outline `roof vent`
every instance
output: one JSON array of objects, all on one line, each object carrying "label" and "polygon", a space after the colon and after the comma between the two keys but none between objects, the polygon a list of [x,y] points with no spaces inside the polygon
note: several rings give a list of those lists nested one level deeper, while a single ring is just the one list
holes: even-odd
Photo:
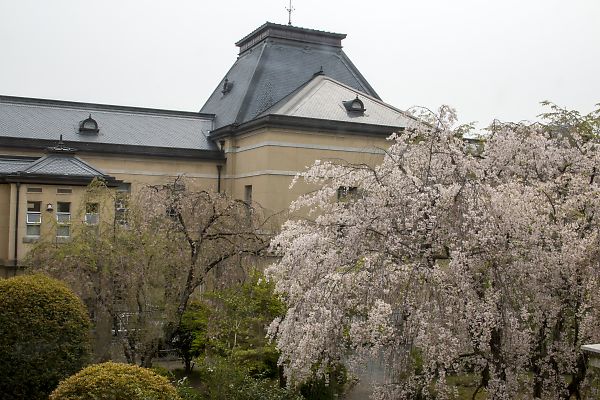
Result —
[{"label": "roof vent", "polygon": [[223,84],[222,93],[225,94],[229,93],[232,89],[234,83],[233,82],[229,82],[228,78],[225,78]]},{"label": "roof vent", "polygon": [[79,127],[79,132],[82,133],[98,133],[99,131],[98,123],[92,118],[90,113],[88,118],[80,122]]},{"label": "roof vent", "polygon": [[355,99],[347,101],[343,101],[343,104],[347,111],[352,113],[359,114],[363,114],[366,110],[364,106],[364,103],[359,99],[357,94]]}]

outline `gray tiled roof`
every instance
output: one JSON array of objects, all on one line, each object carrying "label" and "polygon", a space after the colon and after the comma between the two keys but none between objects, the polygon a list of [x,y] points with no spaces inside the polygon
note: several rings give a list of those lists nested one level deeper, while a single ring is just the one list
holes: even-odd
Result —
[{"label": "gray tiled roof", "polygon": [[[206,138],[212,128],[212,116],[197,113],[160,110],[47,100],[0,96],[0,138],[38,139],[56,141],[62,134],[64,141],[72,143],[87,143],[185,149],[204,150],[217,150],[216,145]],[[79,123],[90,115],[98,122],[99,130],[98,134],[83,134],[79,132]]]},{"label": "gray tiled roof", "polygon": [[[253,119],[310,80],[321,68],[326,75],[374,98],[380,98],[339,46],[306,42],[279,36],[269,37],[269,29],[252,32],[256,37],[251,48],[244,50],[202,108],[200,112],[216,114],[214,130],[233,123],[243,123]],[[234,85],[228,93],[222,93],[223,85],[225,78]],[[292,27],[291,37],[301,32],[302,28]],[[265,27],[276,26],[280,34],[286,27],[271,24]],[[307,34],[312,34],[318,31],[306,30]],[[251,40],[247,37],[240,42]]]},{"label": "gray tiled roof", "polygon": [[68,154],[49,154],[36,161],[21,171],[24,174],[46,175],[92,177],[98,177],[107,176],[105,173],[93,167],[89,164],[75,156]]},{"label": "gray tiled roof", "polygon": [[0,158],[0,174],[10,174],[15,173],[24,169],[28,166],[31,165],[34,160],[32,159],[24,159],[18,158],[20,159],[10,158]]},{"label": "gray tiled roof", "polygon": [[95,177],[110,177],[102,171],[95,168],[86,162],[80,159],[69,152],[59,153],[61,152],[52,152],[38,159],[17,159],[8,157],[0,158],[0,175],[39,176],[82,177],[94,178]]},{"label": "gray tiled roof", "polygon": [[[374,97],[366,95],[349,86],[323,75],[318,75],[305,85],[279,102],[269,109],[264,111],[260,116],[271,115],[286,115],[286,116],[368,124],[403,128],[415,124],[417,120],[412,116],[401,110],[389,105]],[[353,100],[358,97],[362,101],[365,109],[364,113],[351,113],[344,107],[343,102]]]}]

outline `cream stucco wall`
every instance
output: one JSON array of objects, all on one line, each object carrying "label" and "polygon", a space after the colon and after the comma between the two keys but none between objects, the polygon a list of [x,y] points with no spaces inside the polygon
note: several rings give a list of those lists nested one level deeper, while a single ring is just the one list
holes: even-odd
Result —
[{"label": "cream stucco wall", "polygon": [[9,258],[8,248],[9,244],[9,240],[8,235],[10,231],[10,211],[11,189],[11,185],[7,184],[0,184],[0,265],[6,262]]},{"label": "cream stucco wall", "polygon": [[290,189],[289,186],[296,173],[304,171],[317,160],[347,163],[364,164],[374,166],[382,161],[384,150],[391,145],[385,137],[376,136],[318,132],[306,132],[278,129],[260,129],[244,135],[226,140],[225,147],[227,159],[224,176],[226,190],[237,198],[244,199],[245,185],[252,185],[252,193],[253,201],[257,202],[270,213],[278,213],[287,210],[290,203],[300,195],[314,189],[304,184],[299,184]]},{"label": "cream stucco wall", "polygon": [[[85,191],[84,186],[28,184],[21,184],[19,192],[19,216],[15,217],[16,207],[16,184],[0,184],[0,265],[14,265],[15,255],[15,226],[18,219],[17,242],[17,259],[22,260],[37,240],[26,235],[27,201],[40,201],[42,205],[42,216],[41,237],[56,237],[56,214],[45,211],[47,204],[52,204],[55,210],[58,201],[71,203],[72,215],[82,214],[82,197]],[[217,190],[217,168],[219,161],[170,157],[135,156],[111,154],[77,153],[77,156],[94,167],[115,178],[131,185],[131,192],[134,193],[143,186],[169,183],[181,175],[187,178],[186,182],[191,188]],[[42,157],[44,152],[25,149],[0,148],[0,155]],[[56,188],[71,188],[71,194],[58,194]],[[28,193],[27,188],[31,186],[42,189],[42,193]]]},{"label": "cream stucco wall", "polygon": [[[170,157],[134,156],[127,155],[83,153],[78,153],[76,156],[107,174],[132,185],[132,191],[139,185],[148,185],[166,183],[180,176],[190,177],[190,181],[204,188],[211,188],[216,190],[217,184],[217,161],[196,159],[186,159]],[[39,157],[43,156],[45,152],[0,147],[0,155]]]},{"label": "cream stucco wall", "polygon": [[[267,214],[282,215],[277,222],[282,223],[291,202],[298,196],[316,188],[300,183],[290,189],[289,185],[296,173],[303,171],[317,160],[374,165],[380,163],[383,157],[383,150],[391,143],[381,136],[265,128],[225,139],[225,154],[227,159],[222,168],[221,189],[238,199],[245,199],[245,186],[252,185],[252,199],[263,207]],[[133,193],[143,186],[169,183],[179,176],[185,176],[194,189],[217,190],[217,166],[224,162],[168,157],[137,156],[110,154],[78,153],[78,157],[109,175],[130,184]],[[73,189],[71,195],[57,194],[56,189],[61,186],[47,185],[29,185],[42,188],[42,193],[27,193],[28,184],[22,184],[19,197],[18,257],[21,261],[35,242],[35,238],[26,237],[27,201],[42,201],[42,235],[55,235],[55,215],[44,210],[49,203],[55,206],[58,200],[72,203],[72,215],[77,214],[85,188],[80,186],[68,186]],[[0,189],[0,262],[9,265],[14,261],[14,243],[16,192],[16,184],[1,184]],[[44,152],[0,147],[0,154],[39,157],[43,156]]]}]

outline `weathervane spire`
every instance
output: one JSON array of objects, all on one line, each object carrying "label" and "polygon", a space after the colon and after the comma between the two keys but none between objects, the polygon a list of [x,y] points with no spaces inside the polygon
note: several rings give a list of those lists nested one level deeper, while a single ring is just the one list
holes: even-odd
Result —
[{"label": "weathervane spire", "polygon": [[286,8],[286,9],[288,13],[288,25],[292,26],[291,18],[292,12],[296,10],[295,9],[292,5],[292,0],[289,0],[289,7]]}]

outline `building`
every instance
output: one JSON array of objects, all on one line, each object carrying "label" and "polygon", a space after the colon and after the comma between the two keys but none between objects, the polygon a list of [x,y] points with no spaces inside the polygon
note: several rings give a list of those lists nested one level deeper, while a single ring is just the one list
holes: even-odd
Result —
[{"label": "building", "polygon": [[[402,130],[414,118],[383,102],[341,48],[345,35],[284,25],[266,23],[237,42],[240,55],[198,113],[50,100],[0,96],[0,266],[4,267],[5,275],[13,273],[31,246],[43,235],[54,235],[61,240],[68,240],[70,219],[87,185],[98,176],[117,191],[134,191],[142,185],[170,182],[178,176],[184,175],[202,187],[230,193],[234,197],[259,202],[269,213],[284,210],[305,189],[300,184],[290,191],[289,184],[294,175],[319,159],[341,159],[349,162],[374,164],[381,160],[384,148],[390,144],[385,140],[392,132]],[[100,218],[92,205],[83,214],[91,221]],[[45,228],[46,220],[53,220],[53,229]]]}]

